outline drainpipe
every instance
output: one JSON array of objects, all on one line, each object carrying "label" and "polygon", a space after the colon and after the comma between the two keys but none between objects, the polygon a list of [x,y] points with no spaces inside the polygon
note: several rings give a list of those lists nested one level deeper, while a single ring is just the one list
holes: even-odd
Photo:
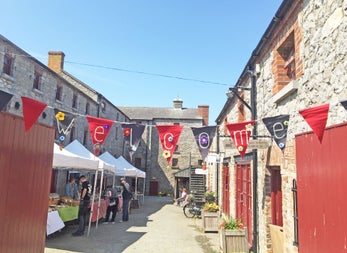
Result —
[{"label": "drainpipe", "polygon": [[[259,235],[258,228],[258,196],[257,192],[258,188],[258,162],[257,149],[253,149],[252,151],[253,155],[253,175],[252,173],[253,179],[253,240],[252,244],[253,252],[256,253],[258,252],[258,233]],[[257,78],[256,73],[254,68],[249,72],[251,76],[251,112],[252,120],[256,120],[257,118],[257,105],[256,96],[257,98],[256,89],[256,80]],[[255,122],[253,130],[253,139],[257,139],[257,123]]]},{"label": "drainpipe", "polygon": [[[216,163],[216,203],[219,203],[220,205],[219,200],[219,177],[220,163]],[[216,142],[217,147],[216,151],[217,155],[221,155],[218,153],[220,153],[220,149],[219,144],[220,146],[220,140],[219,123],[217,126],[217,136],[216,140],[217,144]]]}]

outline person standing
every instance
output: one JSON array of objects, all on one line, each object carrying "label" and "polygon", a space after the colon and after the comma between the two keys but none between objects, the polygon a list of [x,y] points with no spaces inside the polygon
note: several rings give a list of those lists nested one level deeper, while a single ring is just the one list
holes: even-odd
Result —
[{"label": "person standing", "polygon": [[111,213],[112,211],[112,214],[111,221],[113,225],[115,223],[115,219],[118,208],[119,201],[118,196],[117,190],[113,187],[111,189],[107,191],[107,198],[109,198],[109,203],[107,207],[105,219],[103,223],[104,224],[108,224],[109,218]]},{"label": "person standing", "polygon": [[80,202],[78,214],[79,224],[79,226],[76,232],[72,233],[73,236],[82,236],[84,233],[85,228],[87,220],[86,215],[87,217],[87,213],[89,206],[90,202],[91,186],[89,182],[87,180],[86,176],[82,175],[79,180],[82,190],[81,188]]},{"label": "person standing", "polygon": [[128,221],[129,219],[129,204],[132,197],[132,194],[130,190],[130,185],[126,182],[125,178],[121,178],[121,185],[123,186],[122,195],[123,200],[122,211],[122,220],[119,221],[121,222]]},{"label": "person standing", "polygon": [[72,199],[78,199],[78,187],[75,181],[75,179],[74,177],[70,177],[69,181],[66,185],[65,190],[65,196],[70,197]]}]

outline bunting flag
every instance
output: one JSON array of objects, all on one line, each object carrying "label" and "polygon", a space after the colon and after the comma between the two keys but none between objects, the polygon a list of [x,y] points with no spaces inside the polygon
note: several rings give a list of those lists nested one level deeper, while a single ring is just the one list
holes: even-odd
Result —
[{"label": "bunting flag", "polygon": [[163,155],[164,158],[166,158],[168,164],[170,163],[172,156],[172,155],[176,148],[183,126],[177,125],[156,125],[159,134],[159,138],[161,142],[163,150],[164,150]]},{"label": "bunting flag", "polygon": [[318,106],[302,110],[299,111],[299,112],[309,125],[318,138],[321,144],[323,137],[325,128],[327,121],[329,108],[329,104],[326,104]]},{"label": "bunting flag", "polygon": [[229,131],[229,132],[234,143],[241,156],[241,158],[243,158],[247,149],[249,143],[249,139],[252,133],[255,121],[253,119],[252,121],[248,121],[239,123],[227,124],[226,126]]},{"label": "bunting flag", "polygon": [[0,90],[0,111],[2,111],[2,110],[7,104],[11,99],[13,96],[14,95]]},{"label": "bunting flag", "polygon": [[58,109],[54,109],[54,123],[56,127],[59,141],[60,145],[60,150],[64,146],[66,138],[66,137],[70,132],[74,124],[74,122],[75,118],[73,114],[63,111],[62,111]]},{"label": "bunting flag", "polygon": [[23,114],[25,129],[26,132],[30,130],[30,129],[36,121],[45,108],[46,108],[47,104],[43,103],[40,102],[27,97],[23,97],[22,95],[21,100],[22,98],[23,108]]},{"label": "bunting flag", "polygon": [[346,111],[347,109],[347,100],[343,100],[345,101],[340,101],[341,105],[345,108]]},{"label": "bunting flag", "polygon": [[114,121],[106,119],[92,117],[90,116],[86,116],[89,125],[89,129],[93,145],[94,153],[96,155],[98,155],[106,138],[114,122]]},{"label": "bunting flag", "polygon": [[132,161],[132,156],[133,154],[137,149],[141,140],[141,137],[144,131],[145,127],[145,125],[130,123],[125,123],[121,124],[121,125],[123,129],[123,133],[125,144],[126,142],[129,146],[129,154]]},{"label": "bunting flag", "polygon": [[207,156],[215,135],[216,131],[216,126],[206,126],[204,127],[191,127],[194,137],[199,149],[203,161],[205,161],[205,159]]},{"label": "bunting flag", "polygon": [[286,145],[287,133],[289,122],[290,115],[279,115],[279,116],[264,118],[262,120],[266,127],[269,132],[273,138],[279,148],[283,151],[284,151]]}]

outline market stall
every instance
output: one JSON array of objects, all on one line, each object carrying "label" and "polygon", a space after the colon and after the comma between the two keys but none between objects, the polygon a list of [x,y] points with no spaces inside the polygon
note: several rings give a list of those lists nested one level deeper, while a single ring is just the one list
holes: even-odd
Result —
[{"label": "market stall", "polygon": [[[65,147],[65,149],[79,156],[96,161],[98,161],[98,167],[95,173],[95,177],[93,191],[91,198],[91,211],[89,220],[88,233],[89,236],[91,224],[94,216],[96,223],[96,229],[98,226],[98,220],[105,215],[106,211],[105,205],[101,198],[102,196],[102,191],[101,186],[98,194],[96,191],[96,186],[98,173],[101,172],[101,179],[100,186],[103,182],[103,176],[105,172],[115,175],[116,171],[116,167],[108,163],[96,156],[81,144],[78,140],[75,140]],[[96,214],[94,213],[97,209]],[[97,202],[97,205],[94,203]]]},{"label": "market stall", "polygon": [[[110,152],[104,152],[100,157],[100,158],[109,163],[114,165],[116,168],[115,176],[126,177],[135,177],[135,197],[136,199],[141,196],[142,196],[143,201],[144,203],[144,197],[145,183],[146,173],[143,171],[135,167],[131,164],[122,156],[116,158],[109,153]],[[144,182],[143,185],[143,189],[142,193],[139,193],[137,189],[138,187],[138,178],[143,178]]]}]

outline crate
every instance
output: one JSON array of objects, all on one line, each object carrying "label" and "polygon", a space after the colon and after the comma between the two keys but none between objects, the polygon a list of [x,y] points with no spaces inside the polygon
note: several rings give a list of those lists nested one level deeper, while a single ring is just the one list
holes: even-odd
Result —
[{"label": "crate", "polygon": [[219,216],[219,212],[209,212],[203,211],[202,213],[202,217],[203,231],[206,232],[218,232],[218,228],[220,219]]}]

